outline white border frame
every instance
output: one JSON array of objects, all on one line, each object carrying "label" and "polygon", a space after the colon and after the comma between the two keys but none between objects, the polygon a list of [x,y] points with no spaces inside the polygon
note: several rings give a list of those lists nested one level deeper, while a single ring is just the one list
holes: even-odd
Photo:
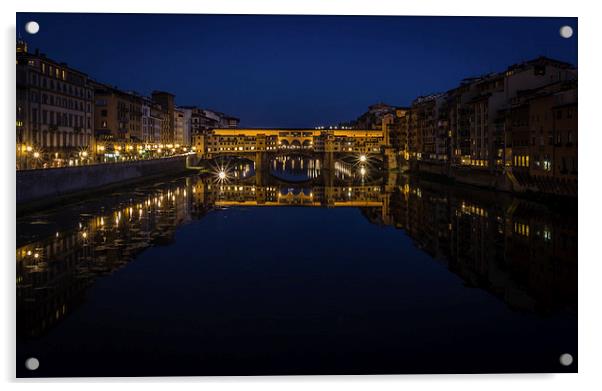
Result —
[{"label": "white border frame", "polygon": [[[80,388],[83,381],[91,389],[106,389],[105,382],[116,383],[110,387],[121,388],[131,387],[130,383],[148,383],[148,390],[163,390],[168,382],[192,389],[203,387],[231,389],[239,385],[251,390],[278,389],[293,389],[345,387],[352,390],[373,387],[397,390],[401,387],[412,387],[429,390],[438,390],[444,387],[448,390],[507,390],[512,387],[544,387],[548,390],[587,389],[600,382],[600,354],[602,329],[600,307],[596,299],[600,297],[598,276],[602,276],[597,232],[602,218],[596,199],[600,192],[600,174],[594,171],[600,152],[595,149],[602,147],[602,129],[596,113],[600,112],[597,93],[601,91],[599,72],[602,68],[600,44],[596,38],[602,37],[602,22],[593,1],[565,1],[551,0],[543,1],[507,0],[496,2],[461,0],[425,0],[408,2],[379,0],[301,0],[297,1],[273,0],[228,0],[212,1],[170,0],[166,1],[106,0],[91,2],[68,0],[22,0],[1,3],[3,32],[2,49],[3,56],[1,77],[4,88],[0,96],[1,120],[6,130],[0,133],[2,147],[0,181],[7,188],[1,193],[0,212],[4,232],[0,236],[4,257],[2,261],[2,319],[0,323],[3,351],[0,357],[0,378],[8,383],[9,388],[20,386],[26,388],[42,387],[46,390]],[[15,297],[14,278],[15,208],[14,133],[15,77],[13,63],[15,35],[15,12],[96,12],[151,13],[320,14],[347,15],[429,15],[452,16],[550,16],[579,17],[579,125],[580,130],[579,161],[580,170],[579,203],[579,374],[533,375],[338,376],[255,377],[119,378],[27,380],[15,380]]]}]

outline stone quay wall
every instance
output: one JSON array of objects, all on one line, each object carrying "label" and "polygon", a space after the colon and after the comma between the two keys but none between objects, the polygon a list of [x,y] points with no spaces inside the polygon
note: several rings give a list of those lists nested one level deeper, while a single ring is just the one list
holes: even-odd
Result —
[{"label": "stone quay wall", "polygon": [[188,166],[188,156],[176,156],[176,157],[126,162],[56,168],[16,171],[16,199],[17,205],[38,202],[50,202],[69,195],[88,192],[117,185],[123,183],[141,181],[147,178],[157,177],[184,172]]}]

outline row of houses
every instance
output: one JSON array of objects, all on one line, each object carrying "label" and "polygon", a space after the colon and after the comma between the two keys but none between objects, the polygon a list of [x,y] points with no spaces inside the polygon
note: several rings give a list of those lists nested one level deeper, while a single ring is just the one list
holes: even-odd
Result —
[{"label": "row of houses", "polygon": [[193,134],[217,127],[224,128],[238,127],[239,119],[220,112],[191,106],[177,106],[174,94],[164,91],[153,91],[150,96],[144,96],[135,92],[127,91],[93,79],[87,74],[64,63],[53,60],[38,51],[29,52],[25,41],[18,41],[16,51],[16,72],[17,90],[16,115],[17,168],[59,166],[92,160],[99,160],[99,156],[119,151],[136,153],[152,149],[177,152],[177,148],[185,149],[191,146]]},{"label": "row of houses", "polygon": [[455,88],[445,92],[416,98],[409,107],[392,107],[380,117],[381,123],[373,123],[376,127],[381,126],[386,134],[386,143],[397,151],[402,161],[412,169],[424,170],[447,174],[469,170],[474,173],[486,173],[492,176],[507,176],[514,186],[529,190],[568,195],[576,195],[577,183],[577,69],[570,64],[544,57],[539,58],[510,66],[504,71],[464,80]]}]

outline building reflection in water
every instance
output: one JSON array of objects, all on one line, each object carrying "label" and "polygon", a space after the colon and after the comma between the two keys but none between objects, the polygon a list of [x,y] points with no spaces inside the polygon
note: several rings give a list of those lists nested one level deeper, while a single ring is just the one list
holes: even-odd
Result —
[{"label": "building reflection in water", "polygon": [[[41,335],[83,302],[86,290],[98,277],[112,273],[136,259],[136,255],[150,246],[170,245],[177,227],[221,208],[244,206],[271,207],[286,206],[359,208],[370,223],[403,229],[418,247],[463,279],[466,286],[480,288],[492,293],[512,308],[546,315],[562,310],[577,311],[577,237],[576,214],[555,212],[540,204],[480,190],[465,189],[404,177],[393,176],[368,185],[353,183],[347,186],[297,186],[277,182],[263,186],[237,180],[219,184],[208,178],[191,176],[168,183],[141,189],[135,189],[123,199],[113,205],[104,205],[104,213],[75,215],[63,219],[61,231],[40,233],[37,238],[17,247],[17,308],[18,332],[21,337],[33,337]],[[251,168],[242,164],[235,179],[246,178]],[[310,170],[320,170],[319,162],[303,162]],[[19,228],[18,237],[23,237],[25,228]]]}]

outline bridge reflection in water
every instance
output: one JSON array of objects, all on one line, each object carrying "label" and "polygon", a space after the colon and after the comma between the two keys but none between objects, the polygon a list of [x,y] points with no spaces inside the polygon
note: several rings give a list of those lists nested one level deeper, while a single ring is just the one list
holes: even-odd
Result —
[{"label": "bridge reflection in water", "polygon": [[[255,185],[237,177],[227,183],[217,183],[214,179],[191,176],[154,186],[134,188],[101,200],[91,200],[78,208],[18,220],[17,275],[17,307],[18,333],[20,338],[40,337],[84,302],[85,292],[98,277],[112,274],[132,261],[148,247],[170,245],[179,226],[229,207],[283,207],[287,206],[336,208],[345,207],[359,208],[365,219],[380,226],[390,226],[404,230],[416,246],[463,279],[466,285],[487,290],[512,308],[540,314],[550,314],[566,310],[575,313],[577,306],[577,230],[574,215],[551,211],[543,205],[485,191],[457,188],[412,178],[393,175],[368,185],[353,183],[346,186]],[[199,238],[198,246],[208,245]]]},{"label": "bridge reflection in water", "polygon": [[383,163],[379,159],[369,155],[356,155],[343,157],[332,161],[331,167],[324,167],[322,158],[309,154],[302,154],[298,152],[283,154],[278,154],[270,156],[268,161],[261,165],[262,169],[258,171],[256,162],[243,157],[223,156],[204,162],[204,168],[210,170],[215,180],[221,183],[228,183],[234,181],[242,181],[246,184],[253,183],[257,187],[276,186],[288,184],[300,184],[317,185],[325,187],[343,186],[352,183],[369,184],[375,182],[382,183]]}]

